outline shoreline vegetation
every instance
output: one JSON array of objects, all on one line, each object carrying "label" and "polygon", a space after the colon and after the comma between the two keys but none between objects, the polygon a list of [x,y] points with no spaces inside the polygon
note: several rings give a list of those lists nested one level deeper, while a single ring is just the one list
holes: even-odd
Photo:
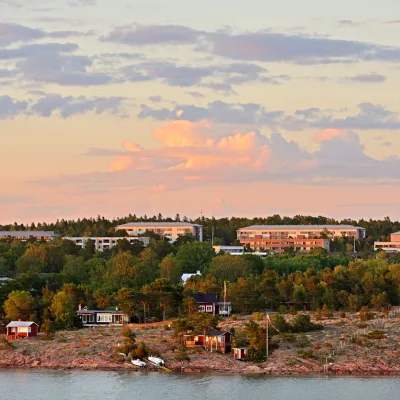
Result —
[{"label": "shoreline vegetation", "polygon": [[[177,339],[172,330],[167,327],[171,321],[143,324],[133,324],[129,325],[136,338],[137,343],[145,343],[151,351],[163,358],[168,368],[174,372],[191,373],[234,374],[282,376],[344,376],[400,376],[400,309],[394,308],[389,315],[360,323],[360,313],[350,313],[345,316],[338,313],[331,317],[316,321],[313,313],[307,313],[313,316],[312,321],[323,325],[324,329],[305,333],[306,341],[299,340],[305,334],[291,335],[280,334],[273,337],[275,344],[279,342],[266,362],[260,363],[234,360],[232,353],[224,354],[207,351],[201,348],[186,349],[182,358],[182,348],[176,348]],[[67,331],[58,331],[51,339],[42,335],[34,339],[14,341],[7,345],[2,341],[0,347],[0,368],[68,370],[72,369],[122,371],[143,371],[132,364],[129,359],[116,355],[116,349],[124,340],[121,327],[98,327]],[[255,321],[252,316],[244,316],[237,318],[227,318],[220,322],[221,329],[238,331],[250,321],[255,322],[261,327],[265,325],[265,320]],[[156,367],[149,366],[144,371],[158,371]],[[288,320],[296,317],[289,315]]]}]

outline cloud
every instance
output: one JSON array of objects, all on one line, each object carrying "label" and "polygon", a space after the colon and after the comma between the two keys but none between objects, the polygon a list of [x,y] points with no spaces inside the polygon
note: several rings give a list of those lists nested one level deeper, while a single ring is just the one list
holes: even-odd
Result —
[{"label": "cloud", "polygon": [[134,24],[115,28],[101,38],[104,41],[112,42],[130,45],[143,45],[172,44],[184,44],[195,43],[200,32],[187,27],[175,25],[146,25]]},{"label": "cloud", "polygon": [[47,32],[43,30],[29,27],[18,24],[6,23],[0,23],[0,46],[8,46],[15,43],[25,42],[29,42],[45,38],[64,38],[72,36],[79,36],[86,35],[88,34],[76,31],[61,31]]},{"label": "cloud", "polygon": [[64,119],[89,113],[94,113],[98,115],[108,113],[120,117],[125,117],[125,112],[124,103],[126,99],[121,97],[89,97],[81,96],[77,97],[69,96],[64,97],[58,94],[46,93],[39,93],[39,97],[26,101],[22,101],[6,96],[0,96],[0,119],[10,119],[22,115],[27,116],[38,115],[42,117],[50,117],[53,115],[58,115]]},{"label": "cloud", "polygon": [[386,81],[387,77],[381,74],[371,73],[369,74],[361,74],[350,77],[346,77],[345,80],[349,82],[360,83],[382,83]]},{"label": "cloud", "polygon": [[400,183],[400,159],[394,157],[383,160],[376,159],[367,155],[358,135],[350,130],[337,131],[327,130],[317,133],[315,138],[319,147],[314,151],[303,150],[297,142],[287,140],[277,132],[268,137],[257,130],[221,134],[216,126],[210,122],[192,123],[188,121],[175,121],[166,123],[153,130],[152,136],[157,143],[154,147],[133,152],[127,151],[117,155],[106,172],[96,172],[84,175],[57,177],[40,183],[46,185],[61,186],[67,190],[77,190],[81,188],[93,194],[105,189],[140,190],[154,193],[200,187],[207,184],[208,189],[222,185],[255,182],[284,182],[292,184],[335,186]]},{"label": "cloud", "polygon": [[100,97],[88,98],[84,96],[76,97],[68,96],[64,97],[57,94],[47,94],[44,96],[39,98],[29,109],[32,114],[36,114],[45,117],[49,117],[55,113],[58,113],[61,118],[65,119],[73,116],[82,115],[91,112],[98,114],[108,113],[119,116],[124,116],[123,104],[124,98],[120,97]]},{"label": "cloud", "polygon": [[358,27],[365,24],[365,22],[362,22],[350,20],[339,20],[338,23],[339,26],[352,27]]},{"label": "cloud", "polygon": [[[261,31],[237,33],[228,30],[213,32],[202,31],[179,25],[135,25],[116,27],[101,40],[133,46],[156,45],[189,45],[196,50],[231,59],[245,61],[282,62],[304,65],[340,63],[354,63],[365,60],[396,61],[400,60],[400,47],[384,46],[366,42],[336,39],[327,37],[293,34],[287,34],[269,31]],[[345,24],[354,26],[354,22],[346,20]]]},{"label": "cloud", "polygon": [[0,119],[9,119],[13,118],[18,115],[22,114],[27,110],[28,104],[26,101],[21,101],[13,99],[10,97],[6,95],[0,95]]},{"label": "cloud", "polygon": [[156,109],[143,104],[141,106],[141,112],[137,115],[141,118],[152,118],[158,120],[188,120],[194,122],[206,120],[215,123],[250,124],[267,125],[275,125],[278,119],[284,115],[283,111],[270,111],[260,104],[250,103],[227,103],[220,101],[215,101],[210,103],[205,107],[190,105],[178,105],[171,109],[164,108]]}]

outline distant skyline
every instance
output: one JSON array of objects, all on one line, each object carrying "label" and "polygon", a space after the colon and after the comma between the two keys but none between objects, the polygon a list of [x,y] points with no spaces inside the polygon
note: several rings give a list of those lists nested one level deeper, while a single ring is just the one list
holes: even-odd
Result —
[{"label": "distant skyline", "polygon": [[130,0],[0,0],[0,161],[0,223],[51,221],[101,215],[110,218],[131,214],[199,216],[201,211],[210,216],[322,215],[335,218],[400,218],[400,97],[396,88],[400,87],[400,2],[392,0],[367,3],[362,0],[326,2],[307,0],[302,2],[262,0]]}]

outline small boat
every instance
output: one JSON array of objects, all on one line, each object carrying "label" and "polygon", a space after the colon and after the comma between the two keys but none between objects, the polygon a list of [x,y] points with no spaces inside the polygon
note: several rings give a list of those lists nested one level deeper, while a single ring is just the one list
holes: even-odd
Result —
[{"label": "small boat", "polygon": [[138,367],[142,368],[146,368],[146,363],[138,359],[134,360],[131,360],[132,364]]},{"label": "small boat", "polygon": [[149,362],[154,365],[158,367],[164,366],[164,362],[161,358],[155,357],[149,356],[151,357],[148,357]]}]

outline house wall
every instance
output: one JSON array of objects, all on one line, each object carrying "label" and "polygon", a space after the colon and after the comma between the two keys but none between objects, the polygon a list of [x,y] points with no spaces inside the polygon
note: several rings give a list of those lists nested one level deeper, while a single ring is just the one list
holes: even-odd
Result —
[{"label": "house wall", "polygon": [[400,243],[400,234],[392,234],[391,237],[390,241],[391,239],[391,243],[392,242]]},{"label": "house wall", "polygon": [[206,312],[204,313],[215,315],[215,303],[197,303],[198,308],[199,306],[199,311],[202,312]]}]

